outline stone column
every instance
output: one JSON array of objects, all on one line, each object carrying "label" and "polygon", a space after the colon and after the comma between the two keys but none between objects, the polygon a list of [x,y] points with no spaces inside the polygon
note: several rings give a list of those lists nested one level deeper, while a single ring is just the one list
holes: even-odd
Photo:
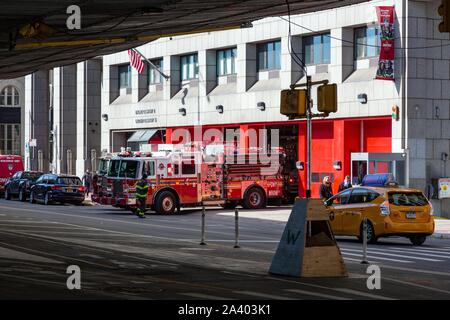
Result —
[{"label": "stone column", "polygon": [[77,126],[76,130],[77,134],[77,144],[76,173],[81,178],[86,170],[95,171],[98,165],[98,159],[101,155],[101,83],[102,59],[94,59],[83,62],[77,64]]},{"label": "stone column", "polygon": [[245,93],[249,89],[256,83],[257,79],[257,59],[256,44],[251,44],[246,43],[237,45],[237,89],[238,93]]},{"label": "stone column", "polygon": [[[291,84],[295,84],[303,75],[303,71],[300,65],[298,65],[302,62],[298,60],[303,59],[302,55],[302,44],[301,37],[292,37],[288,45],[288,37],[283,37],[281,40],[281,85],[283,89],[289,89]],[[297,58],[296,58],[294,52],[298,55],[300,59]],[[296,59],[298,62],[297,64]]]},{"label": "stone column", "polygon": [[[25,153],[25,166],[26,170],[36,170],[40,169],[44,171],[49,171],[49,137],[49,74],[47,70],[44,71],[38,71],[30,75],[26,76],[25,85],[24,137],[25,144],[32,139],[36,139],[36,147],[30,147]],[[38,154],[42,154],[41,168],[38,167]]]},{"label": "stone column", "polygon": [[53,171],[57,173],[66,173],[75,174],[76,170],[77,130],[77,106],[76,75],[77,65],[70,65],[54,69],[54,90],[53,129],[54,143],[53,166]]}]

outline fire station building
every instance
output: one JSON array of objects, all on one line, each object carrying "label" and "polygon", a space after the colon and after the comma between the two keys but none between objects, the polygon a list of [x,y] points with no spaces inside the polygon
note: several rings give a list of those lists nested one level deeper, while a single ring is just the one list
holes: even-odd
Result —
[{"label": "fire station building", "polygon": [[[353,182],[358,182],[365,173],[393,172],[400,184],[421,189],[432,199],[435,211],[439,214],[450,216],[450,199],[437,200],[438,179],[450,175],[450,64],[449,35],[438,31],[438,25],[441,19],[437,12],[440,1],[374,0],[365,3],[291,17],[291,38],[289,34],[288,17],[275,17],[252,22],[252,27],[216,32],[159,39],[136,49],[169,76],[168,81],[148,63],[143,74],[130,67],[128,52],[122,52],[103,57],[101,82],[101,151],[116,152],[127,145],[135,150],[155,144],[180,142],[179,128],[190,132],[192,140],[202,140],[205,144],[221,142],[201,133],[213,128],[225,137],[226,129],[234,129],[237,135],[239,152],[250,152],[253,145],[249,138],[255,130],[267,129],[266,133],[258,138],[257,147],[264,149],[275,144],[272,128],[278,130],[279,144],[287,152],[292,168],[298,175],[298,193],[304,196],[306,188],[306,120],[291,120],[280,114],[280,92],[294,84],[304,83],[307,75],[312,76],[312,81],[327,80],[338,85],[338,111],[325,118],[314,118],[312,128],[312,196],[318,196],[318,190],[324,176],[332,176],[334,193],[346,175],[351,175]],[[376,80],[380,48],[379,25],[375,6],[395,6],[395,44],[394,81]],[[317,114],[316,89],[312,89],[313,112]],[[82,73],[88,70],[77,67]]]}]

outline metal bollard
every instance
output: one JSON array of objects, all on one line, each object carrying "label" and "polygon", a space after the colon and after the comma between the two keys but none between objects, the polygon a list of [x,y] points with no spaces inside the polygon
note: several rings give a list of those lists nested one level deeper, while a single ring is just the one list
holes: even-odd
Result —
[{"label": "metal bollard", "polygon": [[205,208],[203,205],[202,210],[202,217],[201,234],[201,240],[200,245],[206,245],[205,238]]},{"label": "metal bollard", "polygon": [[238,224],[239,218],[239,212],[237,208],[235,210],[235,243],[234,248],[240,248],[239,243],[239,222]]},{"label": "metal bollard", "polygon": [[363,257],[361,263],[362,264],[369,264],[368,260],[367,259],[367,218],[364,218],[363,221]]}]

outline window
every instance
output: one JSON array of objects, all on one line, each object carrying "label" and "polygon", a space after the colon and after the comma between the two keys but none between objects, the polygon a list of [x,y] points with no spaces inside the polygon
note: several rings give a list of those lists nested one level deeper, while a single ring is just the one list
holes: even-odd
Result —
[{"label": "window", "polygon": [[119,177],[132,178],[136,178],[136,175],[139,162],[137,161],[122,160],[120,165],[119,176]]},{"label": "window", "polygon": [[109,164],[108,176],[113,177],[117,177],[120,167],[120,160],[111,160]]},{"label": "window", "polygon": [[56,184],[57,177],[55,176],[47,176],[47,181],[44,183],[52,185]]},{"label": "window", "polygon": [[24,172],[22,178],[23,179],[31,180],[32,181],[36,181],[42,174],[43,173],[33,172]]},{"label": "window", "polygon": [[159,69],[162,73],[163,67],[163,59],[156,59],[158,60],[153,60],[151,61],[155,67],[148,65],[148,83],[151,84],[158,84],[162,83],[163,78],[161,74],[157,69]]},{"label": "window", "polygon": [[0,154],[5,154],[20,155],[21,153],[20,124],[0,124]]},{"label": "window", "polygon": [[258,71],[272,70],[276,70],[281,69],[281,41],[272,42],[259,44],[258,44],[257,48],[258,60]]},{"label": "window", "polygon": [[372,201],[377,198],[379,194],[373,191],[366,189],[354,189],[351,195],[349,204],[350,203],[367,203]]},{"label": "window", "polygon": [[428,205],[428,201],[425,196],[421,193],[415,193],[399,192],[395,192],[393,193],[389,193],[388,197],[389,199],[389,203],[394,205],[397,206],[424,206]]},{"label": "window", "polygon": [[43,182],[46,177],[44,174],[43,176],[39,177],[36,182],[38,184]]},{"label": "window", "polygon": [[237,55],[237,49],[235,48],[231,48],[229,49],[221,50],[217,51],[217,75],[220,76],[235,74],[236,73],[235,68],[236,59]]},{"label": "window", "polygon": [[58,184],[67,185],[74,185],[81,186],[82,184],[81,180],[77,177],[59,177],[57,181]]},{"label": "window", "polygon": [[129,64],[125,65],[122,65],[118,66],[119,82],[119,89],[126,89],[131,88],[131,68]]},{"label": "window", "polygon": [[6,86],[0,93],[0,106],[3,107],[19,107],[20,100],[18,90],[13,86]]},{"label": "window", "polygon": [[348,189],[338,195],[335,196],[327,200],[327,206],[331,206],[334,203],[343,205],[348,204],[350,196],[350,195],[352,191],[351,189]]},{"label": "window", "polygon": [[100,175],[104,175],[107,174],[108,170],[109,160],[103,159],[102,158],[99,162],[99,170],[98,170]]},{"label": "window", "polygon": [[145,161],[143,169],[143,173],[147,174],[147,176],[154,176],[155,174],[155,162],[153,161]]},{"label": "window", "polygon": [[373,57],[378,55],[380,51],[380,41],[378,28],[374,27],[363,27],[361,28],[356,28],[354,34],[354,45],[355,59],[364,59],[369,57]]},{"label": "window", "polygon": [[330,64],[330,38],[329,33],[325,34],[305,37],[303,40],[303,48],[304,62],[306,65],[323,64]]},{"label": "window", "polygon": [[198,55],[196,54],[190,54],[192,55],[188,55],[180,57],[181,63],[181,80],[183,81],[187,80],[196,79],[198,78],[199,69],[198,62]]},{"label": "window", "polygon": [[195,164],[196,163],[187,163],[183,162],[182,165],[182,174],[185,175],[194,174],[196,173]]}]

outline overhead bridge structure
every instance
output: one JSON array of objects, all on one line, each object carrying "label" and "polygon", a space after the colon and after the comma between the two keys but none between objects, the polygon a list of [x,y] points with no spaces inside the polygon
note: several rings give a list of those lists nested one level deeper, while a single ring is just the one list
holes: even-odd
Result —
[{"label": "overhead bridge structure", "polygon": [[[87,59],[128,49],[165,36],[222,30],[250,26],[251,22],[265,17],[304,13],[349,5],[367,1],[367,0],[221,0],[216,1],[196,0],[26,0],[9,0],[0,2],[0,79],[19,77],[33,72],[76,63]],[[67,10],[72,4],[80,8],[80,29],[69,29],[66,21],[77,11]]]}]

